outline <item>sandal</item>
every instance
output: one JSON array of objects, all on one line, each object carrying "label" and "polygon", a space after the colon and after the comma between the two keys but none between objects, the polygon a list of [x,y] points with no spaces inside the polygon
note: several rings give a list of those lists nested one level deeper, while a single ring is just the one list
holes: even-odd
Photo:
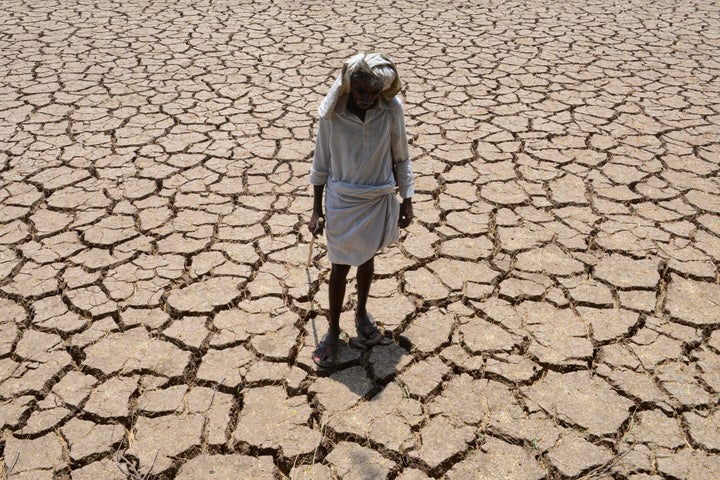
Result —
[{"label": "sandal", "polygon": [[366,313],[363,319],[356,315],[355,322],[357,336],[350,340],[359,348],[366,349],[380,343],[385,337],[370,314]]},{"label": "sandal", "polygon": [[318,367],[325,368],[331,368],[335,366],[336,357],[340,342],[339,339],[334,343],[327,342],[327,335],[323,335],[322,339],[315,350],[312,354],[312,360]]}]

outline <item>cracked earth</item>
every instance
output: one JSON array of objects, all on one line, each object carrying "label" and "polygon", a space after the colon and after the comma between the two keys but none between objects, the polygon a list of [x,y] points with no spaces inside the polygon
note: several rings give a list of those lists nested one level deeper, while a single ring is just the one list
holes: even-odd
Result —
[{"label": "cracked earth", "polygon": [[[5,476],[14,480],[227,479],[525,479],[706,480],[720,477],[720,21],[718,3],[693,1],[372,2],[335,6],[334,2],[238,1],[4,1],[0,13],[0,414]],[[392,341],[363,353],[344,343],[335,373],[317,373],[309,356],[324,328],[329,267],[322,240],[316,242],[309,271],[307,221],[312,201],[308,179],[317,122],[316,108],[346,58],[358,51],[385,51],[396,60],[406,87],[403,94],[416,176],[415,220],[395,246],[380,253],[369,307]],[[341,322],[352,335],[352,293]]]}]

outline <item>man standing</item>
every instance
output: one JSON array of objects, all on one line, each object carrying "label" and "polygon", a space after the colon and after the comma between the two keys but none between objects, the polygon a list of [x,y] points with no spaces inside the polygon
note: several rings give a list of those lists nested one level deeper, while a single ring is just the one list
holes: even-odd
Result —
[{"label": "man standing", "polygon": [[[365,309],[374,273],[374,256],[380,249],[397,241],[399,235],[398,227],[407,227],[413,218],[412,197],[414,192],[412,170],[405,127],[403,105],[396,95],[402,87],[394,64],[385,54],[356,54],[344,63],[341,73],[319,107],[320,118],[310,182],[314,187],[314,207],[308,226],[313,234],[322,233],[321,217],[325,218],[328,255],[332,265],[329,283],[329,329],[311,357],[318,366],[326,368],[334,365],[339,342],[339,321],[345,294],[348,273],[351,266],[357,266],[357,308],[355,313],[356,345],[366,348],[376,344],[384,338],[373,318]],[[396,185],[403,200],[399,203],[394,193]],[[325,193],[325,211],[323,215],[323,193]]]}]

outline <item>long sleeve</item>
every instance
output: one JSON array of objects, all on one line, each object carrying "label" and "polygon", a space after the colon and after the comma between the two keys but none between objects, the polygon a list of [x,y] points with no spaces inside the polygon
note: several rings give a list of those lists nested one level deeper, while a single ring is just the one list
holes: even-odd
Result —
[{"label": "long sleeve", "polygon": [[391,150],[393,161],[396,167],[397,181],[399,188],[399,193],[402,198],[408,198],[414,196],[414,182],[404,117],[404,110],[401,102],[399,98],[395,97],[389,106],[393,112],[393,122],[391,130]]},{"label": "long sleeve", "polygon": [[330,168],[330,127],[327,119],[320,119],[318,129],[314,154],[313,162],[310,173],[310,185],[324,185],[326,184]]}]

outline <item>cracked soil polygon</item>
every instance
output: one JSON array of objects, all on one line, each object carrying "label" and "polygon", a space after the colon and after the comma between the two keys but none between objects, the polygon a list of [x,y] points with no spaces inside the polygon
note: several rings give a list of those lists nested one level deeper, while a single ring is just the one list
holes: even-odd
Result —
[{"label": "cracked soil polygon", "polygon": [[[544,2],[376,2],[372,4],[269,1],[202,2],[57,2],[17,0],[0,8],[0,413],[3,458],[8,466],[18,454],[11,480],[120,480],[115,451],[153,480],[247,477],[515,479],[607,478],[630,480],[710,479],[720,471],[717,436],[720,353],[720,189],[718,5],[712,2]],[[415,179],[415,219],[396,245],[377,254],[369,306],[387,340],[365,352],[342,342],[335,372],[318,372],[309,356],[326,327],[329,264],[324,237],[318,236],[306,270],[310,237],[305,227],[313,202],[308,180],[317,126],[316,109],[346,57],[381,49],[397,61]],[[355,278],[349,284],[341,325],[352,337]]]}]

